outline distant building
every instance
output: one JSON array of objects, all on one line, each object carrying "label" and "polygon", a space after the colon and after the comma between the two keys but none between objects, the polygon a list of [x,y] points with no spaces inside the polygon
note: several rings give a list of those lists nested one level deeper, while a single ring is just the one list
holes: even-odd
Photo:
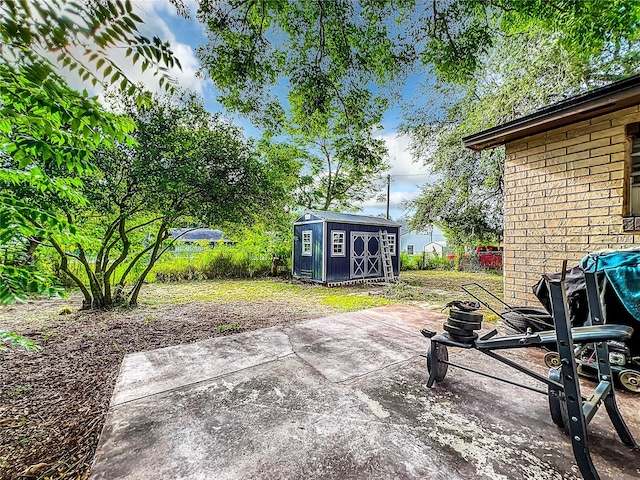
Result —
[{"label": "distant building", "polygon": [[202,228],[182,228],[180,229],[172,229],[170,238],[175,239],[180,242],[171,249],[175,252],[194,252],[203,251],[207,245],[212,246],[221,243],[229,245],[234,242],[224,237],[222,231],[216,229]]},{"label": "distant building", "polygon": [[403,224],[400,231],[400,251],[409,254],[420,254],[424,252],[433,253],[434,247],[440,256],[446,246],[446,240],[441,230],[434,226],[431,233],[425,233],[414,230],[409,230],[405,223]]},{"label": "distant building", "polygon": [[444,242],[430,242],[423,247],[423,252],[435,255],[441,256],[445,253],[446,243]]}]

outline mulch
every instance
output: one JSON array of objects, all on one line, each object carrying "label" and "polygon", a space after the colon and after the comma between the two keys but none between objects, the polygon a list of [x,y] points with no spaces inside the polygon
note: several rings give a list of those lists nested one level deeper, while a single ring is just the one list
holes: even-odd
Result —
[{"label": "mulch", "polygon": [[[304,309],[279,302],[250,302],[217,304],[204,302],[169,306],[152,310],[141,308],[124,312],[120,311],[77,312],[39,325],[24,328],[17,322],[9,327],[38,343],[43,349],[35,353],[12,349],[0,351],[0,479],[88,478],[92,461],[108,408],[114,385],[122,359],[126,354],[186,343],[242,331],[301,321],[328,314],[320,307],[315,309],[310,305],[304,305]],[[217,328],[224,325],[236,327],[240,329]]]}]

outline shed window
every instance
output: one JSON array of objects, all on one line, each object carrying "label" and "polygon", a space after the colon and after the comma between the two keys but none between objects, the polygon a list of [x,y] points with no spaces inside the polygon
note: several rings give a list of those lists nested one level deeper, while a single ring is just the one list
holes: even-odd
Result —
[{"label": "shed window", "polygon": [[332,256],[345,256],[345,231],[332,231]]},{"label": "shed window", "polygon": [[304,230],[306,231],[302,231],[302,255],[305,256],[311,256],[312,254],[312,231],[310,230]]},{"label": "shed window", "polygon": [[414,245],[407,245],[407,254],[412,255],[414,254]]},{"label": "shed window", "polygon": [[638,124],[635,124],[632,129],[631,142],[630,180],[630,199],[629,197],[630,213],[633,216],[640,216],[640,134],[638,131]]},{"label": "shed window", "polygon": [[396,235],[394,234],[389,234],[387,235],[388,239],[389,249],[392,257],[396,255]]}]

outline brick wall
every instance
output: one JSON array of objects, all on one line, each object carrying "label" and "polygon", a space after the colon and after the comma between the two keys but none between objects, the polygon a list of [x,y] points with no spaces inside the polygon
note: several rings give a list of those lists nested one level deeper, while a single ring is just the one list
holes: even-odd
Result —
[{"label": "brick wall", "polygon": [[623,232],[622,219],[626,206],[626,181],[630,143],[626,133],[626,125],[640,121],[640,105],[507,143],[506,150],[504,211],[505,215],[504,260],[505,302],[515,305],[539,305],[530,287],[539,280],[541,274],[560,271],[562,260],[567,259],[572,267],[587,253],[604,248],[626,248],[640,244],[640,232]]}]

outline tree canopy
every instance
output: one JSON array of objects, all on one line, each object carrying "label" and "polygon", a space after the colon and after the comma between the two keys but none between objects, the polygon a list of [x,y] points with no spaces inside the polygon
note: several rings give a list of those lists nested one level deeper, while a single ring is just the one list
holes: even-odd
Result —
[{"label": "tree canopy", "polygon": [[[283,171],[279,162],[266,162],[236,126],[206,111],[200,100],[189,94],[155,97],[140,107],[130,98],[117,95],[112,100],[136,126],[133,136],[135,143],[118,142],[97,150],[94,161],[96,171],[84,177],[82,191],[88,204],[80,208],[73,204],[59,207],[79,233],[72,243],[49,233],[43,242],[56,250],[60,260],[60,269],[83,291],[85,308],[108,307],[118,304],[135,305],[144,281],[158,259],[175,241],[171,236],[171,228],[181,224],[202,225],[220,225],[226,222],[247,223],[257,216],[268,219],[275,212],[282,211],[281,199],[285,198],[288,171]],[[72,262],[81,265],[81,273],[72,268]]]},{"label": "tree canopy", "polygon": [[493,233],[493,241],[501,241],[504,149],[499,148],[478,153],[465,149],[462,144],[463,137],[509,121],[584,90],[591,86],[598,86],[639,71],[638,42],[629,41],[624,49],[618,51],[610,44],[596,55],[576,55],[569,49],[562,32],[549,33],[546,29],[534,25],[526,32],[495,39],[490,50],[481,58],[473,77],[447,82],[443,81],[424,88],[424,97],[432,100],[406,110],[403,131],[411,136],[413,156],[431,167],[438,180],[424,187],[419,197],[410,206],[414,210],[413,223],[417,228],[436,223],[445,228],[451,239],[467,239],[468,245],[477,242],[473,232]]},{"label": "tree canopy", "polygon": [[[415,225],[420,227],[433,222],[446,222],[447,212],[479,219],[499,237],[501,228],[501,172],[503,159],[500,150],[480,155],[462,150],[461,136],[501,123],[594,83],[610,81],[631,74],[637,67],[640,6],[636,0],[496,0],[486,1],[470,0],[422,2],[415,0],[340,0],[333,2],[306,0],[297,2],[262,0],[202,1],[197,18],[208,27],[209,42],[198,50],[204,74],[211,78],[220,91],[220,98],[227,107],[248,116],[265,128],[280,134],[284,129],[303,149],[315,144],[319,152],[340,115],[347,126],[363,133],[378,127],[383,111],[398,98],[399,87],[410,72],[430,72],[436,77],[436,86],[418,99],[427,105],[408,110],[403,131],[413,136],[415,157],[430,164],[441,181],[418,199]],[[316,205],[323,183],[332,180],[325,167],[322,175],[306,182],[307,203]],[[306,173],[319,173],[323,155],[309,157]],[[445,107],[429,104],[434,95]],[[362,148],[356,139],[352,144],[355,149]],[[345,194],[357,200],[352,190]]]},{"label": "tree canopy", "polygon": [[52,281],[29,264],[30,251],[47,230],[74,234],[66,219],[56,216],[51,204],[65,202],[83,204],[77,176],[92,169],[93,152],[100,146],[123,138],[131,131],[131,122],[106,112],[86,91],[79,92],[70,87],[60,72],[94,84],[113,84],[132,93],[135,88],[118,65],[108,57],[108,49],[115,46],[126,48],[132,64],[139,63],[142,69],[153,68],[163,84],[170,87],[167,68],[178,64],[168,45],[158,38],[150,40],[137,32],[142,19],[135,15],[130,2],[114,1],[71,2],[59,0],[44,2],[32,0],[5,0],[0,7],[0,236],[3,261],[0,267],[0,303],[8,303],[23,298],[26,292],[56,292]]},{"label": "tree canopy", "polygon": [[276,112],[284,105],[273,87],[282,87],[309,113],[326,111],[331,102],[337,102],[348,114],[383,107],[388,96],[385,87],[394,80],[402,80],[407,72],[432,67],[439,79],[458,83],[468,80],[482,67],[483,59],[500,40],[536,30],[558,35],[564,49],[583,62],[607,49],[611,49],[621,55],[637,56],[628,46],[638,35],[640,8],[636,0],[559,0],[548,2],[537,0],[469,0],[424,2],[415,0],[339,0],[332,2],[305,0],[298,2],[263,0],[205,0],[200,3],[197,18],[208,27],[209,42],[197,51],[204,71],[221,91],[221,98],[226,106],[243,113]]}]

